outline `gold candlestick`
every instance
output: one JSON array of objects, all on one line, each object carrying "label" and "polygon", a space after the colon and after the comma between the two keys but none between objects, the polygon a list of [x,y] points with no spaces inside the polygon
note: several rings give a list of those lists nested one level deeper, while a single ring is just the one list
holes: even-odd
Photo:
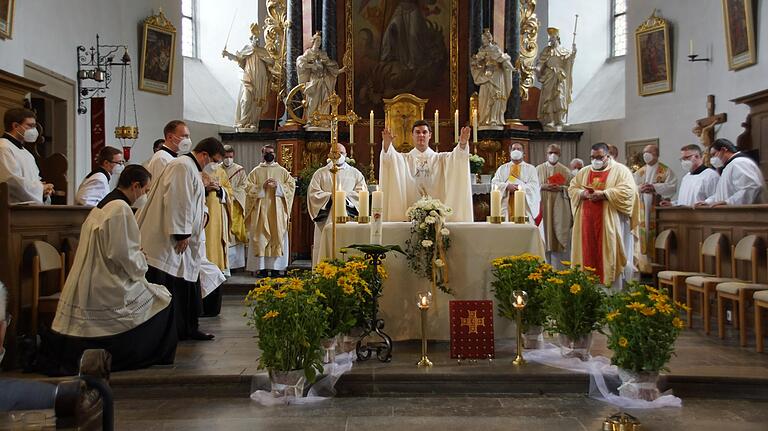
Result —
[{"label": "gold candlestick", "polygon": [[375,141],[370,143],[370,152],[369,173],[369,177],[367,181],[369,185],[376,185],[377,181],[375,175],[374,152],[374,150],[376,145]]},{"label": "gold candlestick", "polygon": [[358,216],[357,219],[357,223],[362,224],[366,224],[370,223],[370,216]]},{"label": "gold candlestick", "polygon": [[432,298],[431,292],[419,293],[419,300],[418,304],[421,314],[422,349],[421,360],[416,364],[420,367],[430,367],[434,365],[427,356],[427,339],[426,335],[427,327],[427,312],[430,306]]},{"label": "gold candlestick", "polygon": [[517,341],[516,356],[512,363],[513,365],[520,366],[527,364],[522,355],[523,349],[522,322],[522,312],[526,305],[527,304],[528,296],[526,292],[521,290],[515,290],[511,293],[515,301],[514,306],[516,310]]}]

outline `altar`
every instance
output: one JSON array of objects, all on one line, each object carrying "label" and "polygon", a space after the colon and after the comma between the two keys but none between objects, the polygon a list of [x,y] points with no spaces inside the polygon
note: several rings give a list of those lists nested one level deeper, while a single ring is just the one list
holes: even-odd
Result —
[{"label": "altar", "polygon": [[[450,339],[449,300],[493,300],[491,265],[492,260],[498,257],[528,253],[544,257],[544,245],[538,229],[531,225],[475,223],[462,223],[447,223],[446,227],[450,230],[451,245],[447,252],[448,279],[450,288],[455,292],[453,296],[437,291],[429,315],[428,338],[439,340]],[[383,293],[379,300],[380,311],[379,316],[385,320],[385,330],[395,341],[421,338],[419,310],[416,305],[418,292],[430,290],[430,283],[417,275],[409,268],[406,256],[394,252],[388,254],[384,262],[388,277],[384,282]],[[354,244],[370,243],[370,224],[347,223],[337,225],[337,247],[342,248]],[[407,222],[383,223],[383,244],[398,244],[405,250],[405,243],[409,239],[411,223]],[[332,226],[328,223],[322,234],[319,255],[321,260],[333,258],[332,237]],[[511,322],[494,314],[494,330],[496,339],[515,337]]]}]

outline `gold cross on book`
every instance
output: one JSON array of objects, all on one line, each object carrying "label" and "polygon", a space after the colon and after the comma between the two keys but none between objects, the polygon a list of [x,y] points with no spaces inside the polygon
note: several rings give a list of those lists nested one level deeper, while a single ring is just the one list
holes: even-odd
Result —
[{"label": "gold cross on book", "polygon": [[473,333],[478,334],[477,327],[486,327],[484,322],[485,318],[478,318],[476,309],[471,311],[468,311],[468,317],[464,318],[461,318],[461,326],[468,326],[470,335]]}]

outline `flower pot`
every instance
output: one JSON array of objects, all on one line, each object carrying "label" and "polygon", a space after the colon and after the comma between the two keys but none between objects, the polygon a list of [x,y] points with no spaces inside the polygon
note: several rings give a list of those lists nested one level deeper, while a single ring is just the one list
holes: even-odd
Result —
[{"label": "flower pot", "polygon": [[636,372],[623,369],[619,369],[619,376],[622,382],[621,386],[619,386],[619,395],[623,397],[634,399],[639,399],[648,401],[652,401],[660,397],[661,393],[658,387],[658,382],[659,376],[658,372]]},{"label": "flower pot", "polygon": [[523,340],[524,348],[527,349],[542,349],[544,341],[543,334],[543,330],[541,326],[530,326],[524,334]]},{"label": "flower pot", "polygon": [[269,375],[271,386],[271,393],[276,397],[290,396],[297,397],[303,397],[305,381],[306,381],[304,371],[301,369],[288,371],[284,371],[269,369]]},{"label": "flower pot", "polygon": [[576,339],[573,339],[566,335],[562,334],[558,334],[558,339],[561,349],[561,355],[566,358],[577,358],[583,361],[586,361],[590,359],[590,351],[592,343],[592,332],[586,335]]},{"label": "flower pot", "polygon": [[322,356],[322,362],[325,364],[329,364],[335,362],[337,343],[337,336],[331,337],[333,338],[322,339],[320,343],[323,355]]},{"label": "flower pot", "polygon": [[337,354],[349,353],[355,351],[357,343],[360,337],[349,334],[340,334],[338,337],[337,335],[338,341],[336,349]]}]

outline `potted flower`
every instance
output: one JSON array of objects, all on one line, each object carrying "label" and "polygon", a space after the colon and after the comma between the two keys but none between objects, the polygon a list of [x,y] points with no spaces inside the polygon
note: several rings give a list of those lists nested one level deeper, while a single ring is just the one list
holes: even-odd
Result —
[{"label": "potted flower", "polygon": [[630,284],[627,292],[615,294],[608,299],[608,311],[606,318],[608,346],[613,352],[611,362],[620,369],[619,374],[623,384],[619,388],[620,395],[637,399],[653,400],[661,396],[657,384],[659,372],[666,370],[666,365],[674,354],[674,344],[685,322],[678,315],[686,308],[682,304],[673,302],[666,289],[659,289],[634,282]]},{"label": "potted flower", "polygon": [[542,334],[542,327],[546,319],[546,315],[544,311],[544,299],[542,293],[542,280],[551,277],[552,267],[537,256],[527,254],[503,257],[492,260],[494,280],[492,286],[496,300],[499,315],[514,321],[516,310],[514,304],[513,290],[522,290],[528,293],[528,302],[522,314],[522,329],[525,333],[524,342],[526,348],[540,348],[543,341]]},{"label": "potted flower", "polygon": [[482,182],[481,173],[483,168],[485,164],[485,159],[477,154],[471,154],[469,158],[470,172],[476,176],[476,183],[481,184]]},{"label": "potted flower", "polygon": [[601,323],[605,315],[605,294],[602,286],[597,284],[598,278],[590,267],[583,269],[576,266],[571,268],[555,272],[542,281],[544,286],[543,292],[545,308],[548,319],[546,326],[548,331],[557,333],[562,355],[566,357],[576,357],[584,361],[589,359],[593,331],[600,328]]},{"label": "potted flower", "polygon": [[254,327],[258,334],[258,345],[262,353],[259,362],[259,367],[268,369],[272,386],[272,392],[276,395],[284,395],[303,396],[304,381],[312,383],[323,370],[321,359],[320,342],[327,330],[327,317],[326,310],[320,302],[320,291],[306,288],[306,280],[298,277],[260,279],[254,289],[249,292],[245,300],[248,310],[246,314],[249,325]]}]

